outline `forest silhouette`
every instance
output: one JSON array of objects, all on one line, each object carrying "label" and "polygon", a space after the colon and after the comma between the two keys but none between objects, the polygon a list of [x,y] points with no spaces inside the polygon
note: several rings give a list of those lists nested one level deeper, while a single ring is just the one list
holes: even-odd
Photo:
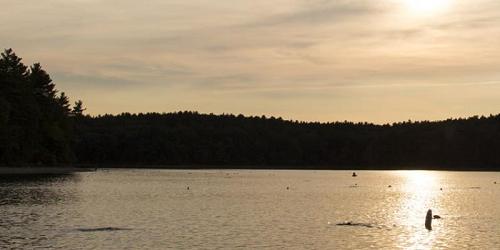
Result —
[{"label": "forest silhouette", "polygon": [[36,63],[29,67],[23,64],[20,57],[15,54],[12,49],[7,49],[1,54],[0,63],[0,165],[57,165],[70,163],[75,161],[72,145],[73,127],[69,116],[82,113],[77,110],[71,110],[68,98],[64,92],[58,93],[50,77],[40,64]]},{"label": "forest silhouette", "polygon": [[201,114],[194,112],[129,114],[89,116],[82,114],[85,110],[80,100],[71,108],[64,92],[58,93],[50,77],[38,63],[30,67],[25,66],[10,48],[2,53],[0,60],[0,164],[5,166],[74,165],[130,167],[215,168],[289,168],[312,169],[439,169],[462,170],[500,170],[500,115],[495,115],[435,121],[410,121],[381,125],[367,123],[339,122],[327,123],[290,121],[273,117],[257,116]]}]

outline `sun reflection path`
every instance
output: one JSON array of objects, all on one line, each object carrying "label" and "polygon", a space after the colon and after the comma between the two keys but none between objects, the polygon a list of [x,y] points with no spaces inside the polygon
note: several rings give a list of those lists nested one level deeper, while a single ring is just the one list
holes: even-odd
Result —
[{"label": "sun reflection path", "polygon": [[439,172],[427,171],[401,171],[400,174],[404,181],[401,191],[402,198],[399,209],[397,213],[398,224],[402,227],[403,232],[398,237],[399,245],[407,249],[429,249],[433,247],[436,240],[435,235],[439,229],[428,231],[424,226],[425,218],[427,210],[431,209],[435,212],[440,212],[441,208],[439,204],[439,198],[441,195],[439,184]]}]

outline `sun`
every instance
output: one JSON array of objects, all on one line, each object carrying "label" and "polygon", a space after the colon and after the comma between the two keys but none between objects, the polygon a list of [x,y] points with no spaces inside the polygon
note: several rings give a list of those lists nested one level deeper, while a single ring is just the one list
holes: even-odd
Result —
[{"label": "sun", "polygon": [[451,0],[402,0],[404,7],[410,12],[414,14],[421,15],[430,15],[439,13],[447,10],[451,4]]}]

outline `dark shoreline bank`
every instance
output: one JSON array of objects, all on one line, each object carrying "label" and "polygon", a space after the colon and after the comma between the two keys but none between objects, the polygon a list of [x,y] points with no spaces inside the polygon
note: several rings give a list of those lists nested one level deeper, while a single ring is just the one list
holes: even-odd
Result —
[{"label": "dark shoreline bank", "polygon": [[414,171],[422,170],[431,171],[450,171],[471,172],[475,171],[486,172],[500,172],[500,167],[442,167],[435,166],[419,167],[415,166],[393,167],[382,167],[372,166],[368,167],[354,166],[295,166],[285,165],[281,166],[271,165],[257,165],[259,166],[251,165],[171,165],[129,164],[90,164],[86,165],[82,164],[77,166],[84,169],[155,169],[178,170],[311,170],[315,171],[320,170],[359,171],[403,171],[407,170]]},{"label": "dark shoreline bank", "polygon": [[83,172],[90,172],[95,171],[95,168],[70,167],[0,167],[0,176],[23,175],[63,175],[76,173]]},{"label": "dark shoreline bank", "polygon": [[95,165],[80,165],[76,167],[0,167],[0,176],[18,176],[41,175],[68,175],[83,172],[91,172],[108,169],[122,169],[145,170],[300,170],[323,171],[417,171],[421,170],[426,171],[445,171],[468,172],[500,172],[500,169],[484,168],[459,168],[425,167],[365,167],[353,166],[349,167],[313,166],[245,166],[223,165],[214,166],[210,165],[137,165],[115,164],[97,164]]}]

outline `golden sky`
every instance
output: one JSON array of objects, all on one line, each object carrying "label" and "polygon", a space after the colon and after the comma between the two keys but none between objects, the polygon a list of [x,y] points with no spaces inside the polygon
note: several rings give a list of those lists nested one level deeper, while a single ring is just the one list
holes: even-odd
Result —
[{"label": "golden sky", "polygon": [[133,112],[195,110],[206,113],[226,113],[275,116],[296,120],[327,121],[349,120],[381,123],[404,120],[431,120],[500,113],[500,1],[492,0],[307,0],[254,0],[250,1],[214,0],[35,0],[18,1],[0,0],[3,11],[0,17],[0,48],[12,47],[28,64],[39,61],[51,75],[58,87],[75,100],[82,98],[90,114]]}]

